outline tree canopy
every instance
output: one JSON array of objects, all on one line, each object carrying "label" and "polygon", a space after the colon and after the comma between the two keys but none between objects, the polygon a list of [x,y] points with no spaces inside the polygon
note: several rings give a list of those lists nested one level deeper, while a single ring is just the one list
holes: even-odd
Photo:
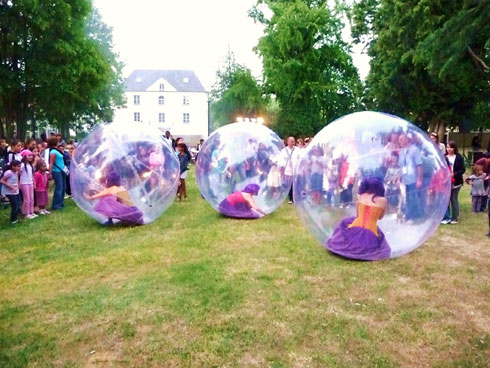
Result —
[{"label": "tree canopy", "polygon": [[254,77],[249,69],[237,63],[234,58],[233,53],[229,52],[226,58],[224,68],[217,71],[217,81],[211,92],[211,100],[212,128],[213,130],[219,127],[235,121],[237,117],[258,117],[264,114],[266,110],[267,98],[263,95],[262,88]]},{"label": "tree canopy", "polygon": [[122,103],[122,89],[121,66],[112,50],[110,30],[102,22],[98,13],[92,11],[91,0],[51,0],[47,3],[34,0],[17,0],[0,2],[0,79],[3,83],[0,87],[0,134],[10,136],[25,137],[29,122],[33,131],[37,121],[47,121],[59,127],[66,134],[70,125],[80,119],[88,117],[104,119],[110,116],[113,107]]},{"label": "tree canopy", "polygon": [[367,101],[370,108],[378,109],[403,116],[423,127],[442,131],[444,126],[455,127],[465,130],[471,127],[490,126],[488,118],[490,95],[490,5],[489,0],[463,0],[458,2],[438,0],[361,0],[355,2],[350,14],[353,25],[353,37],[356,42],[366,42],[371,60],[371,69],[366,81]]},{"label": "tree canopy", "polygon": [[[275,129],[280,135],[312,135],[318,131],[327,123],[342,115],[359,109],[362,86],[356,69],[349,54],[349,46],[341,39],[342,26],[340,9],[328,7],[328,1],[286,0],[259,0],[257,4],[250,12],[250,16],[265,26],[264,36],[260,39],[256,49],[263,59],[263,69],[266,91],[276,96],[280,106],[280,110]],[[272,15],[268,18],[260,8],[265,5],[270,9]]]}]

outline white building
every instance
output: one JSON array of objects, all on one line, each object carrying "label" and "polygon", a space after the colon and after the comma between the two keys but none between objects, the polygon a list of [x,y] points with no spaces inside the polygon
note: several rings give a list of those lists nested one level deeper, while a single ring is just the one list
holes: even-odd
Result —
[{"label": "white building", "polygon": [[183,137],[185,141],[192,145],[196,145],[200,138],[206,138],[208,134],[208,94],[193,71],[187,70],[134,70],[125,81],[125,88],[126,106],[115,110],[114,121],[131,121],[136,123],[141,122],[156,124],[164,132],[168,129],[174,138]]}]

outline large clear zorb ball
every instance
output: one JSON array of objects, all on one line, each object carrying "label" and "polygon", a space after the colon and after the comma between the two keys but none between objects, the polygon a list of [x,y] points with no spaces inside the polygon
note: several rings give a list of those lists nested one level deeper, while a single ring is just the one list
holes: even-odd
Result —
[{"label": "large clear zorb ball", "polygon": [[155,220],[168,208],[175,198],[180,171],[179,162],[172,148],[164,141],[160,130],[147,124],[119,123],[98,125],[76,148],[71,161],[70,178],[73,199],[82,210],[101,223],[111,223],[146,224]]},{"label": "large clear zorb ball", "polygon": [[240,122],[230,124],[222,127],[217,130],[206,140],[199,153],[196,165],[196,181],[202,195],[214,208],[225,216],[239,218],[257,218],[272,212],[283,202],[291,187],[293,176],[284,172],[288,156],[282,141],[273,131],[263,125],[251,122]]},{"label": "large clear zorb ball", "polygon": [[451,184],[451,179],[445,157],[422,130],[402,119],[391,115],[374,112],[360,112],[347,115],[329,124],[316,135],[298,164],[294,181],[294,199],[303,220],[312,233],[329,251],[346,258],[365,260],[379,260],[401,256],[422,245],[436,230],[448,207]]}]

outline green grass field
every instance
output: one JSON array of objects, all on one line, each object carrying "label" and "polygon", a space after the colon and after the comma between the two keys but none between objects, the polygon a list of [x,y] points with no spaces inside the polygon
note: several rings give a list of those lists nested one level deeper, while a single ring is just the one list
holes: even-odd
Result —
[{"label": "green grass field", "polygon": [[146,226],[104,228],[83,213],[70,200],[63,211],[12,226],[8,222],[9,209],[0,210],[0,367],[489,367],[490,362],[490,241],[485,235],[488,230],[486,214],[470,214],[468,187],[460,195],[462,212],[460,224],[441,227],[429,241],[417,250],[401,258],[380,262],[353,262],[332,256],[315,241],[303,225],[293,206],[286,203],[276,212],[260,220],[244,221],[222,218],[200,197],[194,178],[189,175],[189,200],[174,204],[154,223]]}]

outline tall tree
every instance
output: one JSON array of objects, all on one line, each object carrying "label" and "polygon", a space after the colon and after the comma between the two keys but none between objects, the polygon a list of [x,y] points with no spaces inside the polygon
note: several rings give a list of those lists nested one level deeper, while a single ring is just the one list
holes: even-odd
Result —
[{"label": "tall tree", "polygon": [[[87,31],[87,23],[91,10],[91,0],[52,0],[48,4],[33,0],[0,1],[0,78],[3,82],[0,88],[0,118],[5,125],[7,135],[13,136],[15,126],[17,136],[21,138],[25,136],[28,121],[45,120],[57,125],[66,133],[71,123],[84,115],[95,113],[100,115],[107,110],[107,103],[102,100],[103,91],[115,91],[107,86],[117,85],[119,78],[118,65],[104,51],[104,42],[89,35]],[[116,103],[120,102],[114,96],[109,98]]]},{"label": "tall tree", "polygon": [[257,117],[264,114],[266,110],[267,99],[263,94],[261,87],[251,73],[249,69],[235,62],[233,53],[229,51],[225,61],[225,66],[217,71],[217,80],[211,92],[212,105],[211,103],[212,127],[213,130],[219,127],[235,121],[237,117]]},{"label": "tall tree", "polygon": [[[359,109],[359,105],[362,86],[356,69],[349,54],[349,47],[342,39],[341,33],[343,25],[340,19],[340,12],[329,8],[328,1],[287,0],[259,0],[256,6],[250,11],[250,15],[265,26],[264,36],[260,39],[256,49],[262,57],[266,90],[276,96],[281,108],[276,126],[278,133],[282,135],[312,135],[322,128],[326,123],[344,114]],[[261,5],[266,5],[273,13],[269,19],[261,9]]]},{"label": "tall tree", "polygon": [[95,89],[91,95],[89,107],[87,104],[82,112],[73,123],[73,127],[80,129],[87,126],[92,126],[100,121],[112,121],[114,114],[114,109],[118,106],[122,106],[126,102],[124,98],[124,81],[122,71],[124,65],[118,59],[119,55],[114,51],[113,46],[112,29],[103,22],[99,12],[96,8],[93,8],[88,20],[86,28],[86,34],[90,42],[94,44],[102,58],[104,66],[103,82]]},{"label": "tall tree", "polygon": [[366,82],[370,106],[408,118],[424,128],[442,131],[445,126],[467,128],[469,120],[475,126],[480,126],[485,123],[483,119],[489,111],[490,92],[489,77],[490,31],[490,1],[465,0],[457,2],[438,0],[361,0],[356,2],[351,12],[351,18],[354,22],[353,37],[358,42],[366,42],[371,60],[371,69]]}]

